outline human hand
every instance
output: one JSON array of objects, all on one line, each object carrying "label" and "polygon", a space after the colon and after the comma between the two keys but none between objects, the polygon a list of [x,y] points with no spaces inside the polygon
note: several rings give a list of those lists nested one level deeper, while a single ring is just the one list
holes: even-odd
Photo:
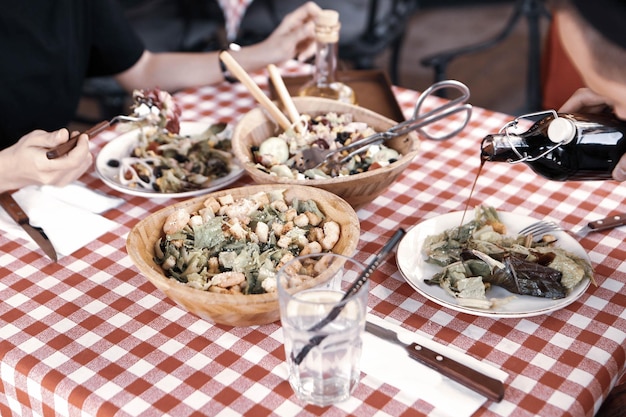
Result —
[{"label": "human hand", "polygon": [[81,176],[91,165],[93,158],[89,150],[88,139],[87,135],[81,135],[75,148],[65,156],[50,161],[45,154],[48,150],[65,142],[69,139],[69,133],[67,129],[61,129],[54,132],[46,132],[42,130],[36,130],[25,135],[14,145],[0,152],[1,171],[3,182],[0,186],[0,191],[17,189],[30,185],[48,184],[61,186],[66,185]]},{"label": "human hand", "polygon": [[[561,112],[573,112],[594,113],[613,112],[612,106],[609,105],[607,101],[603,96],[599,95],[588,88],[580,88],[564,103],[558,111]],[[623,155],[611,174],[616,181],[626,181],[626,155]]]},{"label": "human hand", "polygon": [[579,88],[561,107],[557,112],[568,113],[576,112],[583,113],[603,113],[611,110],[611,106],[608,104],[607,99],[599,95],[588,88]]},{"label": "human hand", "polygon": [[626,155],[623,155],[614,169],[612,173],[613,178],[617,181],[626,181]]},{"label": "human hand", "polygon": [[276,63],[284,62],[295,57],[301,61],[305,61],[314,55],[315,51],[315,30],[314,19],[321,10],[319,6],[313,2],[307,2],[301,6],[285,16],[280,24],[262,44],[265,52],[277,54],[273,61]]}]

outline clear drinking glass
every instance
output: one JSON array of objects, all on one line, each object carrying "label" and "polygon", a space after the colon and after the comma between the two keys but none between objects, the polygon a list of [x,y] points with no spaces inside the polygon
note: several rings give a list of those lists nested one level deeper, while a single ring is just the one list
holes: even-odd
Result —
[{"label": "clear drinking glass", "polygon": [[[357,261],[341,255],[323,254],[301,256],[293,259],[282,267],[277,276],[281,321],[283,329],[286,356],[289,369],[289,381],[298,398],[311,404],[325,406],[342,401],[348,398],[358,383],[360,374],[360,362],[362,347],[362,336],[365,324],[368,288],[367,282],[355,293],[342,300],[346,289],[364,272],[365,266]],[[338,314],[329,321],[329,314]]]}]

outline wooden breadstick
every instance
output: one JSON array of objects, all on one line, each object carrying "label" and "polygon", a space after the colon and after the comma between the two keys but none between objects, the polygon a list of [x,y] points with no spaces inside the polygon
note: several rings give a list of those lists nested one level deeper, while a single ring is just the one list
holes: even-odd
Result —
[{"label": "wooden breadstick", "polygon": [[267,68],[271,79],[282,102],[292,123],[297,131],[301,131],[300,116],[290,94],[278,69],[274,64],[270,64]]},{"label": "wooden breadstick", "polygon": [[246,72],[227,51],[222,51],[219,56],[219,57],[229,70],[241,83],[245,85],[257,101],[269,112],[271,116],[282,128],[286,130],[290,128],[291,124],[289,120],[281,111],[264,93]]}]

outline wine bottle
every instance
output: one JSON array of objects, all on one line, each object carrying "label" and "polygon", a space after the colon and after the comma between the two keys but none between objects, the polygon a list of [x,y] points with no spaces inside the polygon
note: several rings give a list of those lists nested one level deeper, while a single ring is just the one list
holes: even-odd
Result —
[{"label": "wine bottle", "polygon": [[336,74],[337,66],[337,50],[340,30],[339,15],[337,11],[325,9],[321,11],[315,19],[315,33],[316,45],[315,68],[312,80],[305,84],[299,91],[299,96],[308,96],[321,97],[338,100],[347,103],[356,104],[356,98],[354,90],[349,86],[337,80]]},{"label": "wine bottle", "polygon": [[[505,127],[500,133],[488,135],[483,139],[481,146],[481,157],[483,161],[518,163],[523,162],[538,174],[548,179],[558,181],[579,181],[611,179],[613,170],[621,157],[626,151],[626,122],[617,119],[613,116],[604,114],[562,113],[548,111],[546,116],[535,122],[525,133],[512,133]],[[516,125],[516,120],[508,125]]]}]

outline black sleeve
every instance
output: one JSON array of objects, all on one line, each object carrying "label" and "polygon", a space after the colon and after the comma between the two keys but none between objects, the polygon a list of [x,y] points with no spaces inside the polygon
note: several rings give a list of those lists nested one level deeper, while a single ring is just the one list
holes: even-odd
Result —
[{"label": "black sleeve", "polygon": [[145,49],[142,41],[125,17],[122,9],[116,0],[89,0],[92,7],[91,19],[92,43],[87,75],[92,76],[114,75],[130,68],[138,61]]}]

